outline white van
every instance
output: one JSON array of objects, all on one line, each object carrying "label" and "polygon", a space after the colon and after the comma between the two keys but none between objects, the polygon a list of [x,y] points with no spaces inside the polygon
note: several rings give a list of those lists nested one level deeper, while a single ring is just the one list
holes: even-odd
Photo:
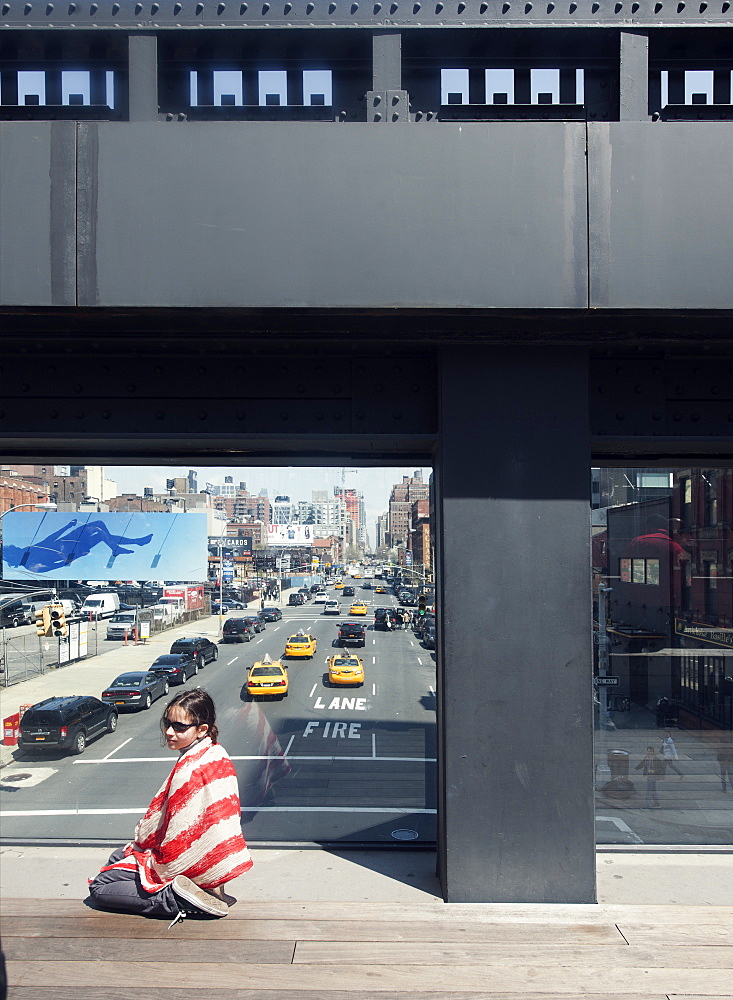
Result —
[{"label": "white van", "polygon": [[120,601],[117,593],[100,593],[86,598],[81,610],[81,615],[87,619],[92,618],[95,620],[113,616],[119,611]]}]

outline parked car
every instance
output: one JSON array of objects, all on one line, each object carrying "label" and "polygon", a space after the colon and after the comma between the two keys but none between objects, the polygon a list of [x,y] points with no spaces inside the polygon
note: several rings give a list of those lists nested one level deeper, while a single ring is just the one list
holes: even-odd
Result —
[{"label": "parked car", "polygon": [[255,635],[255,631],[251,623],[243,618],[229,618],[224,622],[222,634],[222,643],[237,642],[250,642]]},{"label": "parked car", "polygon": [[30,754],[40,750],[67,750],[74,754],[82,754],[88,741],[107,732],[112,733],[117,729],[118,714],[115,706],[106,704],[93,696],[64,696],[48,698],[26,709],[21,719],[17,747]]},{"label": "parked car", "polygon": [[193,655],[197,657],[199,662],[199,668],[203,667],[210,662],[216,661],[218,657],[218,646],[207,637],[181,637],[173,642],[170,649],[170,653],[184,653]]},{"label": "parked car", "polygon": [[282,613],[280,609],[275,607],[266,607],[258,612],[258,617],[261,621],[270,622],[278,621],[282,619]]},{"label": "parked car", "polygon": [[10,627],[14,628],[26,624],[30,621],[24,609],[20,600],[18,599],[5,604],[0,610],[0,627]]},{"label": "parked car", "polygon": [[193,654],[187,653],[160,655],[150,667],[150,671],[166,675],[170,683],[184,684],[192,676],[197,674],[199,669],[198,660]]},{"label": "parked car", "polygon": [[123,707],[145,710],[149,709],[153,701],[168,694],[169,690],[169,681],[167,675],[150,671],[135,671],[121,674],[102,692],[101,699],[105,704],[112,704],[118,708]]}]

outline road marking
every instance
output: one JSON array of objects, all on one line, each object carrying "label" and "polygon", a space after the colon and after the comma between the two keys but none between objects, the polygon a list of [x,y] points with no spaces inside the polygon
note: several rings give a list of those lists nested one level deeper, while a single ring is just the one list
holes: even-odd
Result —
[{"label": "road marking", "polygon": [[312,697],[316,690],[318,686],[318,683],[314,683],[314,684],[309,694],[309,697]]},{"label": "road marking", "polygon": [[417,657],[417,660],[420,665],[422,665],[422,659],[419,657]]},{"label": "road marking", "polygon": [[415,644],[413,640],[411,638],[410,643],[410,645],[414,647]]},{"label": "road marking", "polygon": [[[346,806],[347,807],[323,806],[258,806],[240,809],[242,813],[269,811],[286,812],[328,812],[405,815],[436,815],[437,810],[432,809]],[[144,814],[147,806],[129,808],[99,809],[18,810],[4,811],[4,817],[96,816],[115,815]],[[322,758],[330,760],[338,758]]]},{"label": "road marking", "polygon": [[130,737],[114,750],[113,750],[102,759],[107,760],[115,753],[130,742],[134,738]]},{"label": "road marking", "polygon": [[376,639],[373,638],[372,640],[372,644],[376,644]]},{"label": "road marking", "polygon": [[294,734],[292,734],[290,739],[284,752],[284,756],[287,757],[290,749],[295,738]]},{"label": "road marking", "polygon": [[435,690],[432,686],[429,686],[429,691],[431,695],[435,695]]},{"label": "road marking", "polygon": [[372,733],[372,758],[376,760],[376,733]]},{"label": "road marking", "polygon": [[236,661],[237,657],[235,657],[226,663],[228,664],[226,665],[231,665]]},{"label": "road marking", "polygon": [[257,641],[256,639],[256,643],[260,643],[266,640],[262,639],[258,639]]},{"label": "road marking", "polygon": [[372,691],[373,695],[376,695],[376,682],[375,684],[374,682]]}]

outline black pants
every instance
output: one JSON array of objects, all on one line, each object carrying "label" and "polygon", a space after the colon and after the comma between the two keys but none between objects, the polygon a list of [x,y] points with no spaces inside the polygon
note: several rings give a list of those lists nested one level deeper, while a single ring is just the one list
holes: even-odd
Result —
[{"label": "black pants", "polygon": [[[147,892],[142,886],[138,872],[119,869],[100,872],[91,883],[89,889],[90,895],[96,904],[101,908],[153,917],[161,917],[174,918],[178,913],[180,908],[172,888],[168,886],[154,893]],[[112,864],[124,857],[123,848],[119,848],[112,853],[107,863]]]}]

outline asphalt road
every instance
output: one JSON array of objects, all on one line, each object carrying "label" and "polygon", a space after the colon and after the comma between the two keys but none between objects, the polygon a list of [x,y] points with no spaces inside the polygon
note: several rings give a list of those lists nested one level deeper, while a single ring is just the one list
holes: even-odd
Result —
[{"label": "asphalt road", "polygon": [[[338,651],[337,622],[348,618],[349,599],[341,599],[342,616],[325,616],[318,604],[284,609],[282,622],[272,623],[251,643],[219,645],[219,660],[208,664],[187,686],[201,685],[209,691],[217,705],[220,740],[232,757],[239,776],[245,836],[251,841],[431,841],[435,839],[435,654],[423,648],[410,630],[391,632],[373,630],[373,607],[395,605],[395,598],[362,588],[356,592],[368,605],[366,647],[356,651],[365,661],[365,684],[359,688],[326,687],[326,658]],[[2,789],[3,835],[7,838],[71,841],[102,840],[119,844],[131,838],[135,823],[171,769],[174,758],[162,743],[159,725],[163,699],[146,712],[121,714],[116,733],[96,739],[79,758],[54,754],[33,758],[34,784]],[[288,660],[289,696],[282,700],[245,701],[244,683],[248,667],[267,653],[274,659],[282,657],[286,637],[300,629],[316,635],[319,645],[314,659]]]}]

